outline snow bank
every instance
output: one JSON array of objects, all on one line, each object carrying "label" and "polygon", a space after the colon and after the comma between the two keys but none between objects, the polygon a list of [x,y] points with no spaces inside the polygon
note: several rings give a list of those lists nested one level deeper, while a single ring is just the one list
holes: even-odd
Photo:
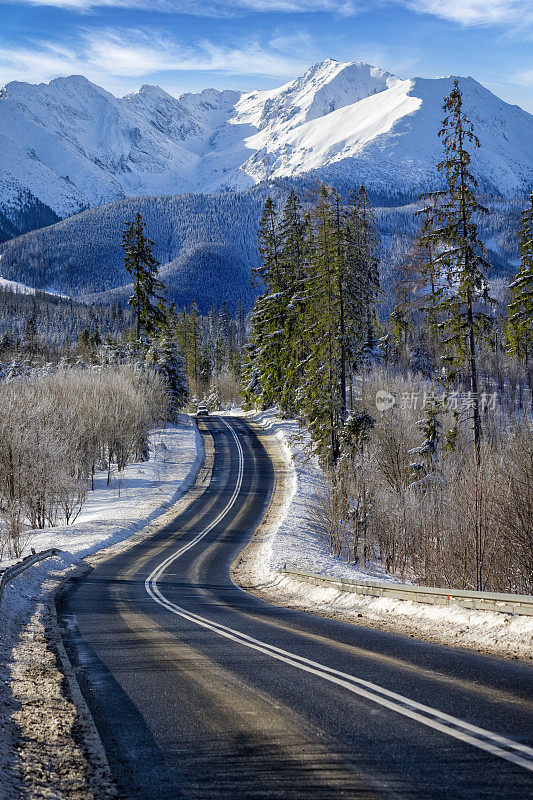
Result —
[{"label": "snow bank", "polygon": [[234,567],[234,577],[238,582],[274,603],[331,617],[401,633],[441,643],[472,648],[506,657],[533,658],[533,617],[465,609],[461,607],[445,607],[388,598],[375,598],[309,584],[280,574],[282,568],[356,579],[397,581],[394,577],[382,573],[377,565],[371,570],[365,572],[330,555],[325,542],[309,523],[308,504],[323,477],[318,462],[307,454],[308,435],[300,430],[294,421],[278,419],[272,411],[248,414],[248,418],[260,426],[270,441],[269,450],[277,464],[283,486],[274,499],[266,519]]},{"label": "snow bank", "polygon": [[[25,294],[29,294],[33,295],[37,293],[37,289],[28,286],[22,283],[10,280],[0,277],[0,289],[7,290],[14,293]],[[46,290],[39,290],[44,294],[46,294],[61,298],[68,299],[68,295],[61,294],[50,289]]]},{"label": "snow bank", "polygon": [[364,571],[329,554],[325,540],[311,527],[308,507],[324,477],[316,457],[309,455],[309,433],[300,429],[295,420],[280,420],[272,410],[251,414],[247,416],[277,442],[283,463],[287,471],[287,484],[283,504],[276,509],[275,530],[269,540],[265,541],[255,560],[263,576],[277,577],[281,568],[355,579],[375,579],[399,582],[396,578],[384,572],[379,565],[374,565],[371,569]]},{"label": "snow bank", "polygon": [[[153,430],[150,436],[150,456],[148,461],[130,465],[121,473],[113,473],[109,487],[107,485],[107,475],[104,471],[95,475],[95,490],[90,492],[80,514],[74,524],[28,532],[23,555],[27,555],[32,547],[38,552],[52,547],[60,549],[62,560],[73,563],[90,554],[123,540],[146,525],[176,501],[194,480],[203,456],[203,449],[200,435],[193,419],[183,414],[177,424]],[[0,566],[7,566],[16,559],[0,561]]]},{"label": "snow bank", "polygon": [[73,576],[83,566],[78,564],[83,557],[127,539],[170,508],[194,482],[203,460],[202,441],[194,421],[183,414],[177,425],[152,431],[150,438],[150,457],[147,462],[129,465],[120,476],[114,474],[109,488],[104,474],[97,475],[95,487],[74,525],[30,532],[26,550],[32,547],[39,551],[52,547],[61,548],[61,553],[36,564],[7,584],[1,598],[0,659],[0,799],[15,800],[22,796],[32,800],[54,797],[76,797],[80,800],[112,800],[117,796],[111,782],[105,755],[87,709],[76,692],[68,663],[63,663],[68,689],[57,665],[56,652],[61,659],[61,643],[51,598],[67,575]]}]

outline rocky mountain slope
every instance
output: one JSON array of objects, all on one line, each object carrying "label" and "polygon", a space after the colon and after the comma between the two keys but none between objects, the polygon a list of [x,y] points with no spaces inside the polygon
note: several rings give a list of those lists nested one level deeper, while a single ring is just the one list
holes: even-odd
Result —
[{"label": "rocky mountain slope", "polygon": [[[248,92],[208,90],[175,98],[156,86],[144,86],[137,92],[119,99],[80,76],[55,79],[47,84],[10,83],[0,90],[0,234],[4,239],[104,203],[126,197],[245,189],[268,179],[320,178],[342,188],[365,182],[374,197],[385,203],[405,202],[439,182],[435,167],[442,154],[437,134],[442,116],[442,99],[451,89],[453,78],[401,80],[388,72],[364,63],[327,60],[311,67],[304,75],[275,90]],[[508,105],[471,78],[461,78],[465,109],[473,120],[483,148],[476,154],[475,170],[483,192],[508,197],[524,195],[533,183],[533,116],[516,106]]]}]

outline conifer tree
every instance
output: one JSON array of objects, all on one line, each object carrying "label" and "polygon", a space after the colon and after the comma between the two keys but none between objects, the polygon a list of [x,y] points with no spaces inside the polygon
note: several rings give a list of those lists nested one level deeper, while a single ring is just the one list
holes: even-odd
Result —
[{"label": "conifer tree", "polygon": [[34,355],[37,349],[38,339],[38,333],[36,321],[36,314],[34,310],[26,322],[24,330],[23,346],[30,356]]},{"label": "conifer tree", "polygon": [[436,402],[428,405],[425,412],[424,418],[417,422],[417,426],[424,437],[423,444],[408,451],[410,454],[418,456],[418,460],[410,464],[414,477],[411,486],[425,491],[438,475],[441,441],[441,432],[442,424],[440,420],[441,405]]},{"label": "conifer tree", "polygon": [[159,335],[153,338],[146,354],[145,363],[153,368],[165,378],[169,399],[169,409],[171,418],[175,419],[179,410],[186,402],[188,395],[188,385],[183,360],[176,340],[166,331],[161,331]]},{"label": "conifer tree", "polygon": [[247,403],[278,404],[282,413],[296,413],[309,429],[317,451],[328,466],[333,467],[341,454],[342,432],[348,415],[347,385],[358,354],[362,362],[366,346],[374,340],[375,314],[374,305],[379,285],[372,212],[363,186],[346,207],[336,191],[322,187],[316,206],[309,215],[304,214],[295,192],[291,193],[279,218],[270,200],[266,203],[259,233],[262,266],[255,271],[263,281],[266,292],[257,300],[251,315],[252,335],[246,347],[246,359],[243,371],[244,395]]},{"label": "conifer tree", "polygon": [[199,377],[200,355],[200,325],[198,317],[198,307],[195,301],[192,301],[187,321],[186,359],[187,365],[187,371],[189,378],[197,382]]},{"label": "conifer tree", "polygon": [[254,380],[254,396],[260,395],[262,404],[268,406],[278,402],[283,390],[284,378],[284,367],[282,359],[284,348],[286,314],[285,299],[285,287],[282,281],[282,269],[280,261],[280,249],[277,212],[273,202],[269,196],[265,204],[259,227],[258,238],[261,265],[253,269],[253,274],[261,281],[264,291],[256,302],[251,315],[252,327],[251,346],[248,352],[253,355],[253,365],[249,364],[244,373],[249,379],[252,372],[259,380],[259,384]]},{"label": "conifer tree", "polygon": [[95,327],[91,335],[91,345],[95,348],[99,347],[100,346],[102,341],[99,329],[98,322],[96,322]]},{"label": "conifer tree", "polygon": [[122,235],[122,248],[124,252],[124,266],[133,279],[133,294],[128,303],[135,311],[135,326],[136,340],[139,341],[142,333],[148,336],[155,334],[165,317],[159,304],[162,299],[164,288],[162,282],[158,280],[157,273],[159,264],[152,253],[153,242],[144,235],[144,222],[141,214],[137,212],[134,221],[127,225]]},{"label": "conifer tree", "polygon": [[91,335],[88,328],[85,326],[79,334],[76,346],[76,353],[84,358],[87,358],[90,353],[92,345],[91,340]]},{"label": "conifer tree", "polygon": [[337,230],[334,209],[329,201],[327,188],[323,186],[312,217],[312,228],[308,233],[308,250],[311,255],[309,263],[307,328],[306,334],[310,343],[310,352],[306,361],[304,375],[298,396],[300,413],[308,428],[318,450],[329,465],[334,465],[340,454],[339,433],[342,427],[341,417],[342,413],[341,383],[340,376],[341,352],[339,331],[340,325],[340,311],[338,302],[336,277],[339,271],[339,252],[336,239]]},{"label": "conifer tree", "polygon": [[508,309],[507,336],[511,353],[520,361],[524,363],[528,374],[529,388],[533,391],[533,192],[529,199],[529,206],[522,212],[519,233],[520,255],[520,263],[516,276],[509,286],[511,297]]},{"label": "conifer tree", "polygon": [[439,313],[438,309],[443,293],[443,283],[441,271],[441,266],[436,258],[433,237],[437,198],[433,198],[433,203],[430,198],[421,198],[430,201],[416,213],[422,220],[416,243],[415,269],[419,275],[419,285],[422,291],[421,309],[426,313],[428,331],[432,349],[432,354],[436,364],[439,363],[440,354],[439,331]]},{"label": "conifer tree", "polygon": [[476,218],[487,210],[476,201],[475,192],[477,182],[470,170],[471,158],[467,146],[477,148],[481,145],[474,132],[473,124],[463,110],[462,93],[456,79],[451,94],[445,98],[443,108],[446,113],[439,135],[443,142],[445,158],[437,167],[446,178],[447,190],[437,193],[429,232],[421,239],[422,243],[433,248],[433,263],[439,273],[446,277],[447,287],[438,308],[442,315],[441,328],[444,332],[443,347],[452,378],[458,368],[466,367],[472,399],[472,423],[475,458],[478,464],[480,455],[481,423],[478,387],[478,335],[491,324],[487,306],[492,302],[489,295],[486,271],[490,266],[484,256],[484,248],[478,236]]},{"label": "conifer tree", "polygon": [[279,225],[279,262],[285,312],[285,321],[281,356],[284,367],[284,379],[279,403],[282,413],[287,414],[294,413],[296,396],[302,375],[302,366],[307,344],[303,333],[305,328],[306,288],[305,232],[307,224],[300,201],[292,188],[283,210]]},{"label": "conifer tree", "polygon": [[348,348],[347,357],[353,366],[364,361],[364,354],[370,342],[374,342],[377,325],[375,306],[380,289],[379,264],[376,256],[377,242],[374,226],[374,214],[365,188],[362,184],[359,190],[350,194],[349,202],[344,212],[344,224],[345,256],[347,317],[350,321],[347,337]]},{"label": "conifer tree", "polygon": [[408,337],[413,327],[412,314],[412,305],[410,279],[411,276],[404,269],[404,264],[397,271],[397,277],[394,285],[394,289],[396,300],[393,311],[389,314],[389,330],[391,339],[396,351],[396,358],[408,342]]},{"label": "conifer tree", "polygon": [[246,339],[246,312],[241,298],[240,297],[237,304],[236,317],[236,344],[239,349],[244,346]]},{"label": "conifer tree", "polygon": [[363,365],[365,348],[374,339],[375,301],[379,287],[378,263],[375,254],[376,243],[371,209],[364,187],[350,197],[348,205],[343,204],[337,192],[323,187],[313,217],[313,229],[308,237],[309,247],[308,282],[309,288],[307,336],[309,343],[309,355],[306,361],[303,384],[300,393],[301,405],[305,420],[323,456],[328,463],[334,464],[340,455],[342,432],[348,413],[347,385],[357,361]]},{"label": "conifer tree", "polygon": [[439,321],[438,307],[443,293],[442,279],[440,273],[440,265],[435,262],[432,237],[433,229],[434,204],[427,204],[416,213],[423,218],[418,235],[397,272],[397,280],[395,285],[396,303],[393,311],[390,316],[390,333],[394,344],[399,352],[415,344],[414,352],[418,352],[421,344],[424,351],[431,353],[434,368],[440,364],[440,350],[438,325]]}]

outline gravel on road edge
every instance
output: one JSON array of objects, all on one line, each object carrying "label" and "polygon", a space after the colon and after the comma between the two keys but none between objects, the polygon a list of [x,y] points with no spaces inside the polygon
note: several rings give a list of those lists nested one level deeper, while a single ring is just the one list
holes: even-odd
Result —
[{"label": "gravel on road edge", "polygon": [[92,555],[75,565],[57,556],[31,568],[31,579],[26,572],[24,591],[15,589],[15,597],[4,596],[4,625],[0,651],[0,800],[116,800],[117,793],[99,734],[80,690],[76,675],[63,644],[62,631],[57,617],[56,604],[69,582],[88,572],[96,565],[132,547],[161,530],[205,491],[210,482],[214,452],[211,437],[204,437],[205,452],[194,481],[176,503],[132,536]]}]

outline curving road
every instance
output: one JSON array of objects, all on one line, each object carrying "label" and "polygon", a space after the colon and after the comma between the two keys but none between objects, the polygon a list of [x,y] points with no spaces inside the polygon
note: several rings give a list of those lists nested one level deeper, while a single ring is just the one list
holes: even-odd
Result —
[{"label": "curving road", "polygon": [[207,489],[161,533],[112,558],[75,583],[61,601],[59,612],[68,631],[65,644],[78,670],[81,688],[98,727],[121,798],[151,800],[276,800],[415,798],[422,800],[529,800],[533,795],[533,670],[526,664],[495,659],[272,606],[233,585],[228,568],[263,516],[273,485],[273,465],[256,435],[243,419],[213,417],[204,423],[215,444],[213,475]]}]

